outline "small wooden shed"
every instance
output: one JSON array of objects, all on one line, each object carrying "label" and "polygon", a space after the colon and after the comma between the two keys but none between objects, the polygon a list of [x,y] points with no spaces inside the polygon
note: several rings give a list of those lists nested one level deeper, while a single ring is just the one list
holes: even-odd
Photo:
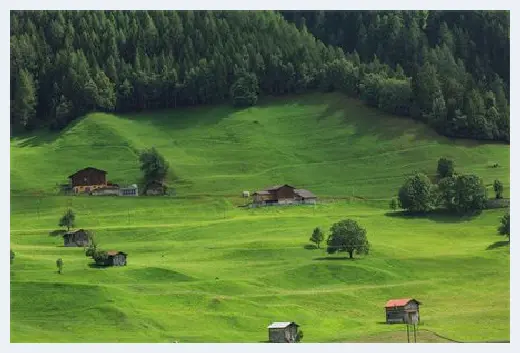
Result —
[{"label": "small wooden shed", "polygon": [[146,185],[145,190],[145,194],[149,196],[164,195],[165,195],[167,189],[165,184],[159,181],[153,181]]},{"label": "small wooden shed", "polygon": [[392,299],[387,302],[385,306],[386,314],[386,324],[400,323],[417,324],[421,321],[420,320],[419,306],[421,303],[415,299],[411,298],[406,298],[402,299]]},{"label": "small wooden shed", "polygon": [[86,247],[90,245],[90,239],[88,233],[83,229],[77,229],[79,230],[69,231],[63,234],[64,244],[65,247]]},{"label": "small wooden shed", "polygon": [[105,258],[96,258],[95,257],[96,265],[101,266],[126,266],[127,262],[127,254],[121,251],[107,251],[107,257]]},{"label": "small wooden shed", "polygon": [[269,338],[269,342],[274,343],[291,343],[296,342],[298,331],[299,326],[294,322],[272,322],[268,327]]}]

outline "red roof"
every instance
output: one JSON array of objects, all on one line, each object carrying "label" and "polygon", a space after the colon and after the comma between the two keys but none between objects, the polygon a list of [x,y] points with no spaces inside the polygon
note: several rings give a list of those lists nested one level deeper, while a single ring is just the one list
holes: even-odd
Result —
[{"label": "red roof", "polygon": [[392,299],[387,302],[385,306],[385,308],[397,307],[401,307],[406,305],[411,301],[415,299],[410,298],[406,298],[404,299]]}]

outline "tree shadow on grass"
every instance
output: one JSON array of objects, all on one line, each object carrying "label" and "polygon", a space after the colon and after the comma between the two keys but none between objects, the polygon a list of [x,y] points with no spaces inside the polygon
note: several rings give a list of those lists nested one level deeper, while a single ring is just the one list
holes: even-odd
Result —
[{"label": "tree shadow on grass", "polygon": [[314,250],[318,249],[316,245],[311,244],[307,244],[303,246],[304,249],[309,250]]},{"label": "tree shadow on grass", "polygon": [[381,325],[387,325],[387,322],[385,321],[377,321],[376,324]]},{"label": "tree shadow on grass", "polygon": [[355,258],[350,258],[347,256],[342,256],[340,257],[336,256],[332,256],[330,257],[321,257],[315,258],[312,260],[319,261],[353,261],[358,260]]},{"label": "tree shadow on grass", "polygon": [[398,211],[386,212],[384,216],[405,219],[425,219],[434,221],[440,223],[459,223],[468,221],[472,220],[480,215],[482,211],[475,211],[470,213],[462,214],[458,214],[451,212],[447,210],[434,210],[427,213],[412,213],[405,211]]},{"label": "tree shadow on grass", "polygon": [[54,230],[50,232],[49,231],[49,236],[58,237],[56,236],[61,236],[67,232],[63,229],[56,229],[58,230]]},{"label": "tree shadow on grass", "polygon": [[497,241],[494,243],[490,245],[485,249],[487,250],[491,250],[502,247],[509,246],[510,242],[506,240],[501,240],[503,241]]},{"label": "tree shadow on grass", "polygon": [[108,266],[98,265],[94,263],[92,263],[88,264],[88,267],[91,268],[100,269],[104,269],[108,268]]}]

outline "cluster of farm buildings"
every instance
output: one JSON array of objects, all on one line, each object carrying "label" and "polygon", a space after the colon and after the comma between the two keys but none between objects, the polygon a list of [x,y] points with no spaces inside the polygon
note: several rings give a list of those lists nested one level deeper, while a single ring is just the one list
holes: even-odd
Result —
[{"label": "cluster of farm buildings", "polygon": [[[92,167],[87,167],[77,171],[68,177],[70,183],[62,185],[62,190],[71,192],[75,194],[87,194],[95,196],[111,195],[114,196],[139,196],[138,186],[135,184],[123,187],[112,183],[107,180],[107,172],[103,170]],[[160,181],[152,181],[145,186],[144,195],[164,195],[166,191],[166,186]]]},{"label": "cluster of farm buildings", "polygon": [[[137,184],[124,187],[106,181],[107,171],[91,167],[86,167],[69,176],[69,183],[65,186],[75,194],[88,194],[96,196],[106,195],[123,196],[139,196]],[[287,184],[268,187],[257,191],[252,194],[252,207],[280,205],[317,204],[317,198],[311,191],[304,189],[299,189]],[[419,321],[419,302],[414,299],[409,298],[405,299],[393,299],[388,301],[385,306],[386,316],[386,323],[390,324],[399,323],[416,325]],[[292,343],[298,340],[299,325],[294,322],[273,322],[268,327],[269,342],[276,343]],[[90,239],[87,232],[83,229],[66,232],[63,236],[65,247],[90,247]],[[96,265],[109,266],[126,266],[127,254],[121,251],[108,251],[106,259],[96,260]],[[145,195],[164,195],[166,187],[160,182],[156,181],[146,185]],[[248,191],[243,191],[243,197],[250,196]]]}]

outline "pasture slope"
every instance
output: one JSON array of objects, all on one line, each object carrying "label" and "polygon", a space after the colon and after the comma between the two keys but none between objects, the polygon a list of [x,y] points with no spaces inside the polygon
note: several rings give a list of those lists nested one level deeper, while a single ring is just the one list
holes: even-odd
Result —
[{"label": "pasture slope", "polygon": [[[17,255],[11,269],[11,342],[265,342],[269,321],[294,320],[303,326],[304,342],[406,342],[405,327],[384,325],[384,303],[388,298],[414,296],[423,302],[420,341],[444,341],[430,332],[459,341],[488,341],[509,340],[509,249],[495,233],[502,210],[490,210],[474,217],[431,216],[420,218],[393,217],[386,207],[407,174],[415,170],[434,175],[437,159],[442,156],[454,158],[457,170],[479,174],[490,188],[494,179],[501,179],[509,193],[509,146],[448,139],[439,136],[422,124],[406,119],[384,115],[337,94],[318,94],[269,101],[242,111],[223,106],[127,115],[91,114],[58,134],[43,132],[11,139],[11,246]],[[173,170],[168,180],[176,189],[177,197],[104,198],[55,196],[55,186],[76,170],[89,165],[107,170],[110,181],[129,185],[140,178],[137,151],[154,145],[169,161]],[[68,205],[77,212],[77,226],[94,230],[101,247],[129,252],[128,266],[122,268],[92,269],[82,249],[63,249],[61,239],[48,235]],[[371,255],[351,261],[327,255],[323,249],[308,249],[308,240],[314,226],[328,227],[342,218],[353,218],[366,228],[372,247]],[[239,208],[241,190],[252,190],[281,182],[308,188],[327,201],[320,205],[256,209]],[[55,274],[55,259],[64,259],[64,275]]]}]

